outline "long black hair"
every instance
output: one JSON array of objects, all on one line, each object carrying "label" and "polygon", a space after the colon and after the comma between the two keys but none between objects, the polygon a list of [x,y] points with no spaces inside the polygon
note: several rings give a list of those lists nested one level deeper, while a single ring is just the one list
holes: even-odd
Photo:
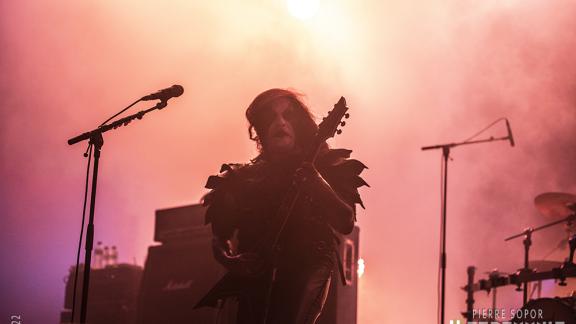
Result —
[{"label": "long black hair", "polygon": [[314,117],[310,110],[305,104],[302,99],[303,95],[293,90],[274,88],[263,92],[256,97],[249,106],[246,111],[246,117],[249,123],[248,131],[250,139],[256,142],[258,150],[260,154],[254,160],[262,159],[266,152],[262,141],[265,137],[266,132],[269,126],[269,122],[264,117],[267,110],[271,108],[278,99],[286,99],[290,101],[294,110],[294,117],[291,123],[295,133],[295,144],[301,149],[306,149],[312,141],[318,130],[318,127],[314,120]]}]

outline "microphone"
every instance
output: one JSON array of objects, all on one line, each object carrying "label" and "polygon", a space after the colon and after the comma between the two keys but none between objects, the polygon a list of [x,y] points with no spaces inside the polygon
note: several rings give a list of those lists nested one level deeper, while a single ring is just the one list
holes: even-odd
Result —
[{"label": "microphone", "polygon": [[183,86],[177,85],[173,85],[172,87],[160,90],[158,92],[145,96],[140,99],[142,101],[154,100],[158,99],[162,101],[166,101],[171,98],[176,97],[178,97],[183,94],[184,90]]},{"label": "microphone", "polygon": [[506,125],[508,132],[508,138],[512,147],[516,146],[515,145],[515,144],[513,136],[511,129],[510,124],[507,118],[504,120],[506,121]]}]

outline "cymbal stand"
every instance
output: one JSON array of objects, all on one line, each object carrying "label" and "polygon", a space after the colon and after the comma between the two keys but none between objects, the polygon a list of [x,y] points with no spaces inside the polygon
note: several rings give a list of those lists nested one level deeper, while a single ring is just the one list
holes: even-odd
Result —
[{"label": "cymbal stand", "polygon": [[473,266],[469,266],[467,269],[467,276],[468,280],[465,289],[467,294],[466,303],[466,312],[460,313],[465,317],[468,322],[474,321],[474,302],[475,304],[474,295],[474,289],[473,287],[474,283],[474,279],[476,268]]},{"label": "cymbal stand", "polygon": [[565,265],[572,266],[574,266],[573,260],[575,251],[576,249],[576,234],[572,234],[569,240],[569,246],[570,250],[569,257],[565,263]]},{"label": "cymbal stand", "polygon": [[[526,228],[523,232],[509,237],[504,240],[509,241],[520,237],[524,237],[523,243],[524,247],[524,267],[520,271],[521,274],[528,274],[532,272],[532,269],[529,268],[529,252],[532,241],[531,237],[533,233],[555,225],[567,222],[573,222],[576,218],[576,214],[572,214],[564,218],[535,228]],[[523,305],[527,304],[528,298],[528,283],[524,281],[522,291],[523,289]],[[518,287],[517,291],[520,291],[520,287]]]},{"label": "cymbal stand", "polygon": [[[529,254],[530,248],[532,244],[532,240],[531,238],[533,230],[532,228],[527,228],[525,232],[523,243],[524,247],[524,267],[521,271],[521,273],[524,272],[522,273],[528,274],[532,272],[532,269],[530,269],[529,264]],[[528,298],[528,291],[529,283],[524,281],[523,286],[523,305],[527,304]]]}]

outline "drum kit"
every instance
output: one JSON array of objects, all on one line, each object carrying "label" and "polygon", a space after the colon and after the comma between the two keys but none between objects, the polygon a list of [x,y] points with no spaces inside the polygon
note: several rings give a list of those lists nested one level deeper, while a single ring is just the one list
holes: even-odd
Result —
[{"label": "drum kit", "polygon": [[[512,274],[507,274],[496,270],[488,273],[488,278],[474,281],[474,277],[476,268],[472,266],[467,269],[468,283],[462,289],[467,293],[466,304],[466,311],[461,314],[469,321],[484,322],[492,323],[505,320],[502,318],[510,315],[510,323],[557,323],[576,324],[576,287],[570,287],[567,279],[576,277],[576,266],[573,261],[576,244],[576,235],[572,227],[576,222],[576,195],[565,193],[552,192],[540,194],[535,198],[534,203],[538,211],[543,215],[555,220],[541,226],[533,228],[528,228],[518,234],[508,237],[505,241],[523,238],[524,254],[524,261],[523,268]],[[530,260],[530,248],[532,244],[532,234],[539,231],[560,224],[566,224],[569,239],[560,241],[559,247],[564,247],[568,242],[569,252],[567,257],[563,262],[544,260]],[[498,288],[505,286],[516,286],[516,291],[523,292],[523,301],[522,308],[502,316],[503,310],[496,309],[496,293]],[[554,280],[559,287],[571,288],[572,292],[564,296],[558,296],[542,298],[541,293],[542,282],[548,280]],[[474,308],[474,293],[479,291],[492,292],[492,309],[480,311]],[[537,292],[537,298],[529,299],[529,285],[533,282],[532,296]]]}]

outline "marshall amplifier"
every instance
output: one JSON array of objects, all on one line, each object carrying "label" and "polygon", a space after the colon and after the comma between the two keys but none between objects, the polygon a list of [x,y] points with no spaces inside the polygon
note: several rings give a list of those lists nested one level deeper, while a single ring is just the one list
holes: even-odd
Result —
[{"label": "marshall amplifier", "polygon": [[195,228],[195,236],[190,236],[186,240],[158,246],[153,246],[149,248],[140,290],[137,323],[146,324],[214,323],[217,309],[209,308],[194,309],[195,305],[225,273],[225,269],[213,258],[211,245],[212,235],[209,225]]},{"label": "marshall amplifier", "polygon": [[199,204],[194,204],[180,207],[170,208],[157,210],[155,214],[155,224],[154,241],[164,243],[183,241],[190,239],[194,239],[197,235],[198,230],[202,231],[204,227],[204,216],[206,208]]},{"label": "marshall amplifier", "polygon": [[[221,323],[224,318],[226,323],[235,323],[235,306],[226,307],[218,313],[216,308],[205,307],[194,309],[196,305],[227,271],[213,258],[211,245],[212,235],[211,226],[203,226],[205,209],[200,204],[182,207],[159,210],[156,213],[156,221],[155,240],[166,244],[149,248],[140,290],[137,317],[137,323],[142,324]],[[342,237],[339,252],[343,265],[346,285],[342,284],[338,270],[335,269],[330,291],[323,311],[318,320],[317,324],[355,324],[357,316],[357,273],[359,228],[355,227],[351,234]]]}]

